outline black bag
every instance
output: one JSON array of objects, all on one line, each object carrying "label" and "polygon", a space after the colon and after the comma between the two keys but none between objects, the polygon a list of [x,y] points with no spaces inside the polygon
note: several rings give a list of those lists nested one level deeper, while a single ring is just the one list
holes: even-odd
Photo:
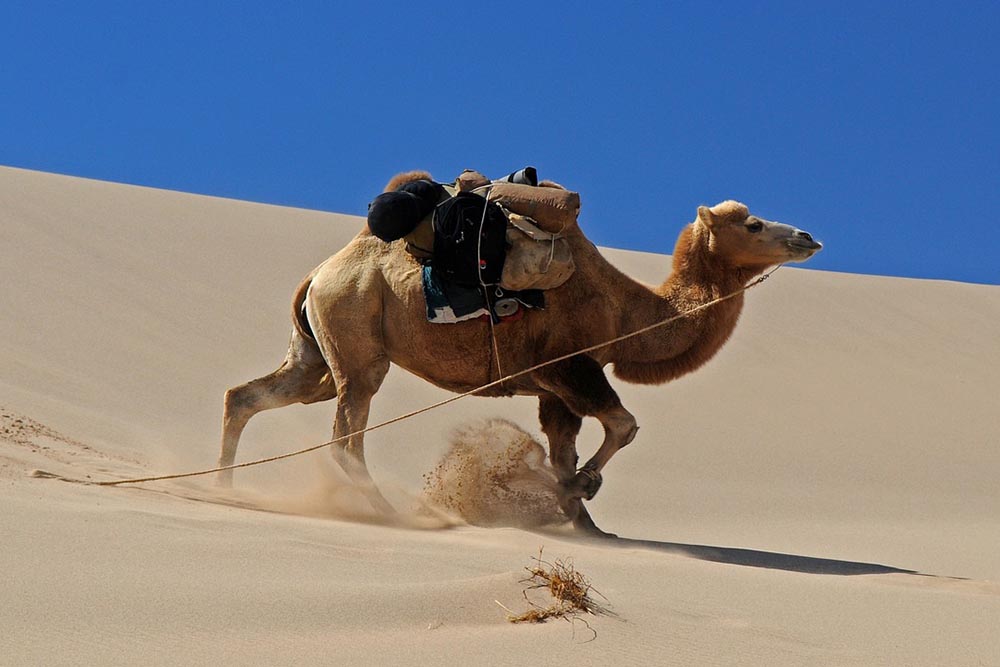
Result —
[{"label": "black bag", "polygon": [[418,180],[403,185],[395,191],[387,192],[379,195],[369,205],[367,222],[372,233],[383,241],[390,242],[403,237],[413,231],[423,218],[429,215],[444,194],[444,190],[440,184],[425,180]]},{"label": "black bag", "polygon": [[473,192],[459,192],[457,195],[439,204],[435,210],[434,219],[434,253],[432,263],[436,272],[441,271],[446,278],[461,284],[474,285],[484,284],[493,285],[500,282],[506,251],[506,239],[507,219],[498,205]]}]

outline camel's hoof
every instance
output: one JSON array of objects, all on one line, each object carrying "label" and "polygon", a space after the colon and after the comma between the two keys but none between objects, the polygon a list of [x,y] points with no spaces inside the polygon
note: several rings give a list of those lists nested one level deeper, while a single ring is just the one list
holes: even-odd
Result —
[{"label": "camel's hoof", "polygon": [[583,505],[583,501],[578,498],[572,501],[567,507],[568,513],[572,518],[572,522],[575,530],[583,537],[594,538],[608,538],[612,539],[617,538],[617,535],[604,531],[597,526]]},{"label": "camel's hoof", "polygon": [[610,532],[604,531],[591,521],[589,525],[575,526],[573,527],[577,530],[584,536],[590,538],[617,539],[618,535]]},{"label": "camel's hoof", "polygon": [[605,531],[599,528],[597,528],[596,532],[588,534],[589,536],[597,538],[606,539],[618,539],[618,535],[614,533]]},{"label": "camel's hoof", "polygon": [[366,497],[373,508],[376,512],[386,517],[394,517],[398,515],[397,511],[393,506],[376,488],[372,486],[365,493]]},{"label": "camel's hoof", "polygon": [[592,500],[602,485],[603,479],[599,472],[588,468],[584,468],[577,472],[573,479],[569,481],[566,487],[568,493],[572,496],[582,498],[586,500]]}]

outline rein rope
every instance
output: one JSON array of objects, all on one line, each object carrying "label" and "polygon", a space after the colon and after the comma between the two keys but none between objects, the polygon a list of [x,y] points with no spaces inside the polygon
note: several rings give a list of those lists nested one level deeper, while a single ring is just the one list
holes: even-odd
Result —
[{"label": "rein rope", "polygon": [[299,450],[246,462],[203,470],[155,476],[100,482],[73,479],[52,475],[64,481],[100,486],[112,486],[184,478],[204,475],[274,462],[308,453],[337,443],[355,436],[370,432],[433,410],[520,377],[534,372],[544,367],[564,361],[575,356],[597,350],[649,332],[733,298],[762,283],[784,265],[780,264],[737,290],[663,320],[654,323],[618,337],[557,357],[505,376],[474,389],[447,398],[438,402],[351,433]]}]

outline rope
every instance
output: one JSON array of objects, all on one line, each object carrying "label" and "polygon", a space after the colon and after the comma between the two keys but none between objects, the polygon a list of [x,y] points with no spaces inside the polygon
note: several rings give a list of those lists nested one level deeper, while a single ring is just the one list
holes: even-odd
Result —
[{"label": "rope", "polygon": [[[483,195],[484,205],[479,227],[477,241],[477,274],[488,313],[489,328],[494,357],[498,371],[498,377],[503,377],[503,373],[495,329],[493,306],[490,299],[488,287],[483,278],[483,269],[481,249],[485,220],[490,205],[489,196],[493,186],[490,184]],[[488,379],[491,373],[488,368]]]},{"label": "rope", "polygon": [[63,478],[64,480],[99,486],[111,486],[192,477],[269,463],[297,456],[324,448],[355,436],[370,432],[433,410],[528,374],[550,365],[561,362],[578,355],[588,353],[646,333],[733,298],[762,283],[784,265],[779,265],[733,292],[687,310],[676,315],[615,338],[549,360],[532,366],[476,388],[413,411],[351,433],[296,451],[251,461],[203,470],[165,475],[101,482],[93,482]]}]

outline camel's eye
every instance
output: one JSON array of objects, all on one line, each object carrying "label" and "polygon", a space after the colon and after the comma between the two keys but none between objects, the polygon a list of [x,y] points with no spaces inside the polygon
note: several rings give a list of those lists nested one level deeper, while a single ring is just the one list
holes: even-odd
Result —
[{"label": "camel's eye", "polygon": [[763,224],[760,220],[749,223],[745,226],[748,231],[752,233],[757,233],[763,230]]}]

